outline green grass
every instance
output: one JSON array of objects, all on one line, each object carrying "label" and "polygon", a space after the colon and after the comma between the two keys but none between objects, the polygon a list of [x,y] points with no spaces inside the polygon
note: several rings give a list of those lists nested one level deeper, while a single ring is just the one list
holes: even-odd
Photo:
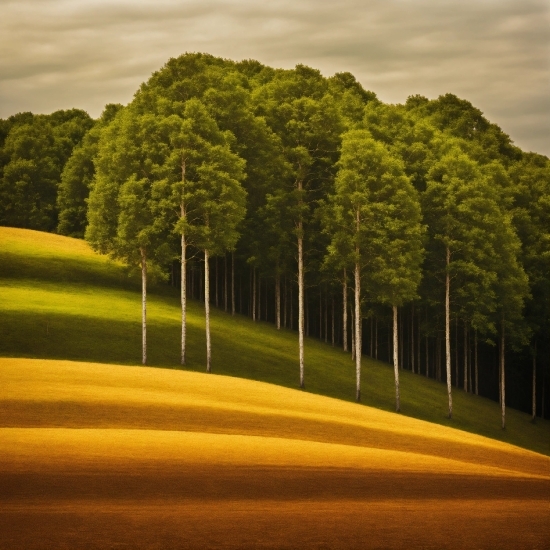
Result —
[{"label": "green grass", "polygon": [[[122,266],[92,252],[84,242],[55,235],[0,227],[0,355],[5,356],[67,359],[108,363],[139,364],[141,359],[141,308],[139,280],[129,276]],[[401,370],[401,404],[402,414],[484,435],[550,455],[550,422],[539,420],[533,425],[528,414],[507,408],[507,430],[500,429],[500,409],[497,403],[453,388],[454,419],[446,419],[447,402],[445,385]],[[297,333],[287,330],[278,331],[269,323],[255,323],[243,316],[233,317],[213,307],[212,317],[213,372],[267,382],[293,388],[298,386]],[[179,369],[180,311],[177,291],[163,285],[150,289],[148,297],[148,365]],[[354,367],[349,354],[313,339],[306,339],[305,356],[305,378],[307,391],[351,401],[355,394]],[[362,398],[364,404],[390,411],[394,410],[394,393],[393,370],[388,364],[364,358],[362,374]],[[204,311],[201,303],[190,300],[188,316],[188,370],[205,371]]]}]

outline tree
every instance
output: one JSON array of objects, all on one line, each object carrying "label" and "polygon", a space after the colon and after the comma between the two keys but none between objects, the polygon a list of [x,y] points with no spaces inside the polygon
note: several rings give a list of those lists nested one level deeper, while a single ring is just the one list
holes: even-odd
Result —
[{"label": "tree", "polygon": [[61,169],[55,150],[55,142],[51,127],[43,116],[30,123],[15,127],[10,131],[4,146],[4,153],[9,160],[4,167],[2,180],[0,184],[0,222],[4,225],[41,230],[52,230],[55,226],[55,199],[58,179]]},{"label": "tree", "polygon": [[87,211],[87,206],[86,202],[89,194],[89,189],[95,173],[94,162],[102,129],[110,123],[122,106],[118,104],[107,104],[101,116],[87,133],[82,140],[73,150],[71,155],[65,164],[62,172],[57,194],[58,223],[57,232],[64,235],[83,238],[87,221],[86,215]]},{"label": "tree", "polygon": [[[449,403],[449,418],[452,418],[450,329],[451,295],[455,296],[455,307],[462,303],[463,311],[474,310],[472,314],[473,327],[488,332],[494,332],[494,324],[489,320],[497,307],[497,287],[501,270],[494,265],[503,261],[503,248],[497,243],[497,235],[502,228],[510,227],[501,205],[501,193],[481,167],[460,149],[460,142],[450,142],[447,150],[430,170],[427,189],[422,198],[431,240],[430,252],[433,269],[432,276],[438,272],[444,278],[445,328],[445,348],[447,387]],[[450,284],[454,279],[456,288],[452,293]]]},{"label": "tree", "polygon": [[240,182],[244,177],[244,161],[233,153],[227,145],[213,148],[209,162],[200,167],[198,171],[200,177],[197,187],[196,195],[199,224],[195,227],[197,245],[204,249],[205,273],[205,307],[207,362],[207,372],[211,372],[211,352],[209,294],[209,257],[213,254],[219,254],[234,247],[239,235],[237,228],[245,215],[246,193]]},{"label": "tree", "polygon": [[34,115],[28,113],[15,117],[4,143],[2,155],[4,164],[0,184],[0,224],[48,231],[53,231],[57,224],[56,196],[62,170],[73,149],[80,141],[92,124],[92,119],[83,111],[75,109],[64,111],[57,111],[50,115]]},{"label": "tree", "polygon": [[376,226],[376,235],[374,239],[375,250],[372,263],[373,296],[371,300],[391,306],[393,317],[393,358],[396,400],[396,411],[400,412],[399,368],[398,353],[399,349],[398,332],[398,308],[417,297],[417,291],[421,277],[421,266],[423,258],[423,241],[425,228],[421,223],[421,213],[419,199],[416,191],[404,173],[399,174],[399,168],[392,168],[392,177],[383,179],[384,188],[379,189],[375,212]]},{"label": "tree", "polygon": [[334,97],[330,94],[327,84],[318,71],[299,65],[292,71],[278,71],[270,81],[256,91],[255,98],[258,114],[265,117],[268,124],[281,140],[284,156],[290,171],[281,191],[268,197],[275,207],[284,207],[286,211],[285,217],[293,221],[291,230],[296,243],[296,252],[298,291],[299,386],[304,389],[304,317],[305,295],[305,258],[307,251],[304,245],[308,243],[308,236],[316,233],[308,231],[315,219],[313,205],[322,198],[332,181],[340,136],[343,126]]},{"label": "tree", "polygon": [[[183,110],[160,101],[160,111],[165,111],[160,123],[165,145],[165,157],[159,179],[154,185],[153,193],[159,201],[159,212],[163,217],[165,226],[180,236],[181,252],[181,297],[182,319],[181,346],[181,364],[186,365],[186,312],[187,248],[190,243],[205,249],[205,290],[209,285],[208,258],[212,252],[216,253],[234,248],[238,235],[236,227],[244,215],[245,193],[240,184],[244,177],[244,161],[230,150],[235,138],[229,133],[220,131],[214,119],[210,116],[202,102],[197,99],[190,99],[183,106]],[[205,292],[205,301],[207,344],[207,371],[211,371],[211,358],[209,316],[209,292]],[[225,231],[221,231],[219,225],[225,221]]]},{"label": "tree", "polygon": [[[234,256],[256,263],[264,263],[268,255],[264,253],[269,247],[265,241],[270,228],[260,214],[265,202],[267,192],[274,192],[284,178],[283,174],[286,168],[281,151],[280,141],[262,117],[255,114],[252,97],[256,89],[270,79],[274,71],[254,61],[244,61],[239,63],[205,54],[187,54],[172,59],[146,83],[142,85],[140,95],[151,98],[152,103],[161,100],[174,107],[175,112],[181,112],[186,101],[197,98],[201,101],[222,132],[230,131],[235,138],[231,145],[233,151],[246,161],[246,177],[243,184],[247,194],[247,213],[239,228],[244,237],[240,240],[238,250],[231,251],[232,259],[231,296],[235,295],[234,280]],[[236,306],[232,303],[232,311]]]},{"label": "tree", "polygon": [[499,356],[500,380],[499,392],[501,408],[501,422],[502,430],[506,427],[506,382],[505,357],[507,346],[511,345],[518,348],[526,344],[529,340],[529,328],[523,316],[524,301],[529,297],[529,289],[528,278],[519,260],[521,244],[512,225],[511,214],[503,216],[498,228],[492,235],[495,243],[494,268],[497,274],[496,294],[497,298],[496,316],[499,322],[500,334]]},{"label": "tree", "polygon": [[131,266],[139,266],[142,280],[142,364],[147,363],[146,308],[148,267],[156,260],[160,262],[166,257],[166,247],[162,239],[162,230],[155,214],[157,209],[152,193],[153,184],[162,168],[163,161],[162,140],[158,139],[160,128],[158,119],[149,114],[139,114],[132,104],[118,114],[110,125],[102,131],[96,163],[96,172],[90,193],[86,238],[96,251],[121,259]]},{"label": "tree", "polygon": [[532,372],[531,411],[533,422],[537,414],[537,359],[548,355],[547,336],[550,330],[550,249],[550,161],[546,157],[533,153],[526,153],[520,161],[513,164],[510,169],[513,193],[512,220],[521,243],[520,261],[529,279],[529,296],[527,300],[524,315],[531,332],[530,352],[532,360]]},{"label": "tree", "polygon": [[[367,292],[372,299],[391,304],[394,312],[394,346],[398,344],[396,335],[397,307],[415,295],[420,278],[420,265],[422,258],[422,227],[420,223],[420,209],[415,191],[405,173],[402,162],[390,154],[384,145],[374,140],[367,130],[353,130],[343,135],[342,151],[335,183],[335,193],[330,197],[329,208],[325,217],[327,232],[333,237],[327,253],[342,265],[353,265],[355,298],[354,302],[354,331],[356,371],[356,400],[361,401],[361,361],[362,339],[361,321],[362,317],[361,306],[363,294],[362,281],[366,283]],[[399,385],[396,353],[394,361],[396,372],[396,407],[399,411]]]}]

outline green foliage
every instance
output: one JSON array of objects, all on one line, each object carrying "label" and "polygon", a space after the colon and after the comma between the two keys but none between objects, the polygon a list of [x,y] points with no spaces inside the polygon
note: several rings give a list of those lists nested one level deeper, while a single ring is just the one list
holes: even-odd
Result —
[{"label": "green foliage", "polygon": [[429,120],[420,116],[401,105],[387,105],[377,101],[369,103],[364,111],[364,117],[360,126],[368,130],[374,138],[384,143],[395,154],[403,160],[406,174],[410,177],[413,184],[418,191],[424,191],[426,187],[427,174],[438,155],[438,151],[442,140],[441,134]]},{"label": "green foliage", "polygon": [[[182,117],[189,100],[199,100],[222,132],[226,132],[225,140],[233,152],[245,160],[243,185],[246,192],[246,217],[239,225],[239,232],[244,235],[241,244],[242,252],[246,257],[257,256],[266,248],[262,236],[266,234],[267,225],[260,215],[267,193],[275,190],[286,168],[281,153],[279,140],[263,119],[255,114],[252,102],[252,90],[271,72],[256,61],[245,61],[237,63],[203,54],[185,54],[170,61],[141,88],[140,99],[144,109],[158,109],[158,104],[163,103],[170,113]],[[190,176],[192,181],[196,176]]]},{"label": "green foliage", "polygon": [[521,262],[529,278],[530,291],[531,297],[528,302],[527,317],[529,323],[534,330],[538,332],[541,328],[550,326],[550,166],[550,162],[546,157],[532,153],[524,155],[521,161],[514,164],[510,170],[511,179],[513,183],[513,205],[511,210],[513,217],[513,222],[521,242],[521,251],[520,256]]},{"label": "green foliage", "polygon": [[110,123],[122,106],[118,104],[109,104],[105,108],[100,118],[88,132],[79,144],[73,150],[63,169],[57,195],[57,206],[59,214],[59,220],[57,228],[57,233],[75,237],[83,238],[87,221],[87,200],[91,183],[95,174],[94,159],[98,150],[98,144],[102,128]]},{"label": "green foliage", "polygon": [[492,160],[500,160],[507,165],[511,161],[518,160],[521,156],[521,151],[513,145],[509,137],[496,125],[491,123],[485,118],[480,110],[472,106],[469,102],[449,93],[441,96],[436,100],[429,101],[424,98],[414,96],[407,101],[407,108],[419,116],[426,118],[436,127],[447,134],[464,140],[468,145],[471,156],[481,163],[486,163]]},{"label": "green foliage", "polygon": [[146,256],[149,263],[156,255],[158,260],[164,259],[164,247],[162,247],[162,233],[156,218],[155,200],[152,195],[153,184],[164,162],[163,145],[161,138],[162,130],[156,117],[150,114],[141,115],[135,111],[132,105],[119,112],[111,124],[103,130],[100,141],[96,167],[96,176],[90,193],[88,215],[89,224],[86,231],[86,238],[95,250],[123,260],[131,265],[140,265]]},{"label": "green foliage", "polygon": [[402,162],[391,154],[384,145],[376,141],[366,130],[354,130],[344,134],[339,169],[335,183],[335,194],[330,197],[330,206],[325,215],[325,226],[333,238],[329,249],[329,260],[342,267],[349,267],[359,261],[367,290],[369,301],[400,306],[416,297],[417,288],[420,281],[423,250],[422,244],[424,231],[421,221],[420,206],[416,192],[405,174]]},{"label": "green foliage", "polygon": [[478,163],[463,152],[457,144],[446,152],[430,171],[427,189],[423,196],[423,205],[431,239],[428,272],[432,276],[445,271],[445,251],[448,247],[452,255],[449,268],[452,279],[454,308],[462,318],[471,321],[473,327],[486,334],[495,333],[496,323],[501,317],[498,311],[505,312],[506,318],[518,320],[527,292],[525,274],[518,263],[519,243],[511,222],[511,216],[504,211],[501,189],[495,184],[495,170],[483,170]]},{"label": "green foliage", "polygon": [[303,239],[306,262],[305,269],[311,273],[315,284],[320,281],[317,276],[327,242],[323,242],[319,218],[315,212],[320,200],[325,198],[333,185],[341,137],[345,124],[340,104],[332,92],[338,92],[338,86],[330,86],[318,71],[299,64],[295,69],[287,71],[276,71],[271,80],[261,87],[255,90],[254,99],[257,114],[263,116],[280,141],[283,156],[281,166],[284,170],[275,187],[266,195],[266,205],[261,214],[267,221],[264,240],[258,238],[255,257],[265,264],[270,257],[282,269],[293,264],[296,251],[296,239]]},{"label": "green foliage", "polygon": [[73,149],[79,143],[92,124],[90,117],[84,111],[74,109],[66,111],[58,111],[50,115],[35,115],[24,113],[11,118],[3,130],[4,135],[1,159],[2,169],[0,183],[0,224],[5,225],[53,231],[57,224],[57,209],[56,205],[57,189],[63,168]]}]

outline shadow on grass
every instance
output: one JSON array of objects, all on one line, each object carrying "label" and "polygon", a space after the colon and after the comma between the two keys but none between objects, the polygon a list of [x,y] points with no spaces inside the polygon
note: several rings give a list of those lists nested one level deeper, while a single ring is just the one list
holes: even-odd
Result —
[{"label": "shadow on grass", "polygon": [[25,279],[59,283],[76,283],[95,286],[113,288],[122,288],[130,290],[140,290],[140,278],[135,274],[131,274],[128,269],[104,257],[58,256],[39,257],[6,251],[0,251],[0,279],[13,280],[21,280]]}]

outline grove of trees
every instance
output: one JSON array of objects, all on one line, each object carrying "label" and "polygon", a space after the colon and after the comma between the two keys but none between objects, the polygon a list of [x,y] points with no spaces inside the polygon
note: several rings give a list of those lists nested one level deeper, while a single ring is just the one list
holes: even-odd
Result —
[{"label": "grove of trees", "polygon": [[500,401],[504,428],[506,404],[529,411],[534,416],[548,416],[550,362],[550,159],[540,154],[523,151],[471,104],[449,93],[434,100],[411,95],[404,105],[386,105],[347,72],[324,78],[319,71],[300,65],[291,70],[274,69],[251,60],[236,62],[203,54],[185,54],[170,61],[139,88],[129,106],[108,105],[98,121],[76,109],[45,115],[21,113],[0,122],[0,224],[85,237],[97,251],[119,258],[142,272],[143,310],[143,364],[147,361],[146,318],[147,275],[152,269],[180,288],[182,313],[181,364],[186,365],[186,298],[205,300],[206,367],[211,372],[210,304],[298,332],[297,385],[305,387],[308,372],[303,338],[313,336],[352,351],[356,372],[356,400],[361,398],[361,354],[394,364],[396,411],[400,410],[399,372],[402,368],[446,383],[451,418],[453,386]]}]

